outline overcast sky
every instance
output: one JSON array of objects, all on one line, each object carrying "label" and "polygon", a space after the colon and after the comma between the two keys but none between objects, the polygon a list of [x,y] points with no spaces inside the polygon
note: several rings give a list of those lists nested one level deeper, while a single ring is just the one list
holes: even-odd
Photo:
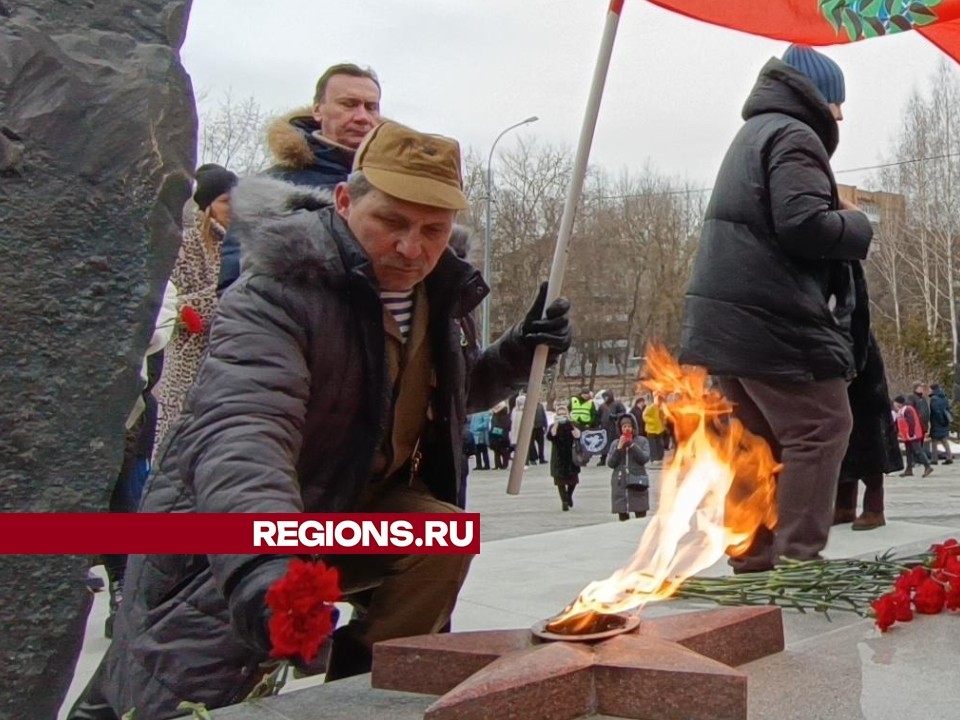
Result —
[{"label": "overcast sky", "polygon": [[[577,141],[607,8],[606,0],[273,0],[194,0],[182,56],[196,91],[216,95],[229,88],[236,97],[254,96],[264,108],[284,110],[310,103],[316,78],[328,65],[348,61],[373,67],[382,79],[382,112],[417,129],[450,135],[485,155],[500,130],[533,114],[541,120],[504,138],[497,149],[509,148],[519,134],[572,148]],[[767,58],[781,55],[788,44],[750,36],[682,17],[640,0],[627,0],[622,16],[590,161],[613,171],[641,168],[648,161],[661,172],[699,184],[711,184],[725,150],[741,122],[739,110]],[[914,89],[925,90],[942,54],[914,32],[823,49],[845,69],[847,96],[834,170],[874,165],[890,154],[906,100]],[[867,173],[838,174],[839,182],[864,183]]]}]

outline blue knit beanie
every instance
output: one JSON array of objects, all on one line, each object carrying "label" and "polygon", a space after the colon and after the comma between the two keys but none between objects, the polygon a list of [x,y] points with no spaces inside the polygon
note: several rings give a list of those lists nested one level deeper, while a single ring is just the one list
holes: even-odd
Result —
[{"label": "blue knit beanie", "polygon": [[807,46],[793,44],[787,49],[782,58],[782,61],[808,76],[828,103],[842,104],[845,99],[845,87],[843,74],[837,63],[828,57]]}]

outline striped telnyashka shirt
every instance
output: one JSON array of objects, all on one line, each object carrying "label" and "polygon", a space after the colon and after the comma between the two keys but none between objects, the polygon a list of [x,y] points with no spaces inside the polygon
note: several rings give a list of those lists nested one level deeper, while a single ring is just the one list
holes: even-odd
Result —
[{"label": "striped telnyashka shirt", "polygon": [[412,320],[413,298],[413,288],[412,290],[397,292],[383,291],[379,294],[384,307],[388,309],[400,328],[404,342],[408,337]]}]

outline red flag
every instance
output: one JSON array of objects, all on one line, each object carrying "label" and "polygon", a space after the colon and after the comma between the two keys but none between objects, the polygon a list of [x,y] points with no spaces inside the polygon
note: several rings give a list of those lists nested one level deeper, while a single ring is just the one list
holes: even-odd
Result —
[{"label": "red flag", "polygon": [[808,45],[824,45],[839,44],[915,30],[939,47],[956,61],[960,62],[960,0],[649,0],[663,8],[714,24],[761,36]]}]

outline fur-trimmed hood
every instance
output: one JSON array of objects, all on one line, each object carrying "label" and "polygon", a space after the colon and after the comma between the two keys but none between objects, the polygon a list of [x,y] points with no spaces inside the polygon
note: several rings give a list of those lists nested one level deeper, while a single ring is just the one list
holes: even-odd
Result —
[{"label": "fur-trimmed hood", "polygon": [[[270,275],[284,281],[307,285],[322,281],[339,287],[348,281],[348,275],[364,274],[375,284],[373,271],[368,256],[350,235],[345,222],[333,210],[334,196],[331,190],[302,186],[265,176],[253,176],[242,179],[231,191],[231,231],[240,240],[244,270]],[[485,297],[489,290],[477,271],[450,247],[430,277],[443,275],[457,284],[471,282],[473,287],[467,297],[460,298],[461,307],[468,312]],[[454,235],[467,236],[469,231],[462,226],[454,226]]]},{"label": "fur-trimmed hood", "polygon": [[242,179],[231,191],[231,231],[235,231],[241,245],[244,268],[285,279],[312,282],[323,276],[342,273],[345,266],[335,243],[323,241],[329,236],[322,229],[321,213],[315,212],[334,205],[333,191],[293,184],[265,176],[254,176]]},{"label": "fur-trimmed hood", "polygon": [[347,173],[352,166],[354,150],[319,136],[320,125],[314,120],[311,107],[307,106],[295,109],[278,117],[268,125],[266,133],[267,146],[273,157],[278,169],[291,170],[302,170],[315,167],[319,163],[328,165]]}]

